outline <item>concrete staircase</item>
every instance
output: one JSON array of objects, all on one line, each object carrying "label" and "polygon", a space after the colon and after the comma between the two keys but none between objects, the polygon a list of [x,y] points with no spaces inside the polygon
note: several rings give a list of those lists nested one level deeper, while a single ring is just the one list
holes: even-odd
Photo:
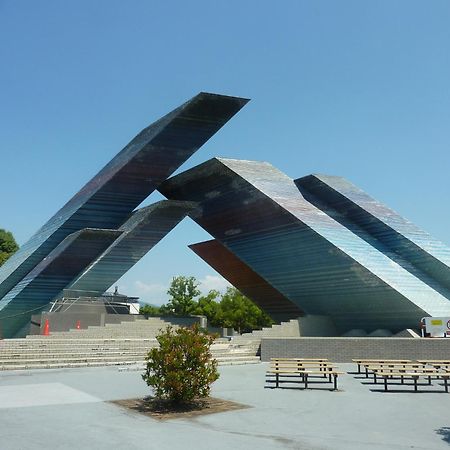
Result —
[{"label": "concrete staircase", "polygon": [[254,339],[260,339],[264,337],[299,337],[300,335],[299,323],[298,319],[294,319],[289,321],[274,325],[270,327],[265,327],[260,330],[256,330],[250,333],[245,333],[235,338],[239,340]]},{"label": "concrete staircase", "polygon": [[[151,318],[147,320],[140,320],[133,322],[123,322],[119,324],[109,324],[103,327],[94,326],[84,330],[73,330],[66,332],[56,332],[48,336],[31,335],[24,339],[10,339],[0,341],[0,370],[14,370],[56,368],[91,367],[98,366],[131,366],[135,368],[143,367],[145,356],[151,348],[158,345],[155,338],[161,329],[165,328],[169,323],[158,318]],[[260,339],[246,339],[237,341],[220,338],[215,340],[211,348],[213,358],[217,359],[220,365],[259,363],[261,359],[257,355],[260,344]]]},{"label": "concrete staircase", "polygon": [[[54,339],[114,339],[118,338],[135,339],[154,339],[159,332],[170,325],[175,329],[180,327],[157,317],[152,317],[147,320],[125,321],[118,324],[107,324],[104,326],[90,326],[86,329],[73,329],[69,331],[59,332],[51,332],[50,335],[45,337],[47,340]],[[29,335],[25,339],[36,340],[42,339],[41,335]]]}]

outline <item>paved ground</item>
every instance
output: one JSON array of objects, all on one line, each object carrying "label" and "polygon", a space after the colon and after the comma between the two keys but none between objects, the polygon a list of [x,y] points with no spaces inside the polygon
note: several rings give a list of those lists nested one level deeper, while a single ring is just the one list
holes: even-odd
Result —
[{"label": "paved ground", "polygon": [[[213,396],[248,404],[252,408],[192,418],[160,422],[111,404],[107,400],[132,398],[147,395],[149,391],[138,372],[120,371],[116,368],[46,370],[31,372],[0,372],[0,450],[112,449],[197,449],[303,449],[307,450],[398,449],[442,449],[450,447],[450,394],[441,393],[443,387],[436,383],[424,393],[385,393],[374,390],[375,386],[350,374],[343,375],[339,393],[322,389],[327,385],[317,385],[318,389],[304,391],[295,389],[264,389],[266,364],[222,367],[220,380],[214,384]],[[352,371],[354,366],[341,364],[341,369]]]}]

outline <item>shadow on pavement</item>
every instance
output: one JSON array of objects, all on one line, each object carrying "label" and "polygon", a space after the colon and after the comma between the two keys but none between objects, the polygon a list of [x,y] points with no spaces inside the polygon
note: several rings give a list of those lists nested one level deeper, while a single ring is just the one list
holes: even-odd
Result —
[{"label": "shadow on pavement", "polygon": [[450,427],[442,427],[436,430],[435,430],[437,434],[441,436],[442,440],[449,444],[450,446]]}]

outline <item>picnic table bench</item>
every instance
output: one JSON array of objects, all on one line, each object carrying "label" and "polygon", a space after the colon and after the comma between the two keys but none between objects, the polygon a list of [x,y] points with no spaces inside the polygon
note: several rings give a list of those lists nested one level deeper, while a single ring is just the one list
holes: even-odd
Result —
[{"label": "picnic table bench", "polygon": [[450,361],[449,359],[445,360],[429,359],[420,359],[422,360],[417,360],[417,362],[427,364],[432,364],[430,365],[437,364],[450,365]]},{"label": "picnic table bench", "polygon": [[289,358],[285,357],[283,358],[270,358],[270,361],[304,361],[323,362],[327,362],[329,361],[328,358]]},{"label": "picnic table bench", "polygon": [[413,361],[409,359],[402,359],[398,360],[392,359],[352,359],[352,361],[358,365],[358,373],[361,373],[361,365],[364,363],[409,363]]},{"label": "picnic table bench", "polygon": [[398,370],[410,368],[411,370],[420,369],[425,369],[426,365],[422,363],[418,363],[410,362],[406,363],[388,362],[383,363],[364,363],[360,364],[365,368],[365,377],[368,378],[369,376],[369,371],[373,372],[375,368],[376,369],[386,368],[386,370],[391,369],[398,369]]},{"label": "picnic table bench", "polygon": [[306,390],[308,387],[308,382],[309,376],[319,375],[324,377],[328,377],[329,381],[330,382],[334,381],[334,390],[337,390],[337,381],[338,375],[343,373],[336,370],[331,363],[327,362],[300,361],[296,360],[288,360],[286,359],[282,361],[271,361],[271,365],[266,375],[275,376],[275,387],[278,388],[280,383],[284,380],[280,380],[281,377],[290,379],[300,377],[300,382],[304,383]]},{"label": "picnic table bench", "polygon": [[301,367],[318,368],[322,371],[326,371],[333,368],[333,364],[328,361],[322,361],[300,360],[290,360],[284,359],[286,360],[271,360],[271,366],[276,367]]},{"label": "picnic table bench", "polygon": [[[417,382],[419,378],[424,377],[428,377],[430,376],[428,372],[409,372],[379,372],[376,374],[384,379],[384,390],[388,392],[388,380],[394,376],[398,376],[402,378],[405,377],[411,377],[414,381],[414,391],[417,392],[418,390],[418,386]],[[450,373],[439,372],[435,374],[438,378],[443,378],[444,382],[444,389],[448,394],[448,378],[450,378]]]},{"label": "picnic table bench", "polygon": [[[374,383],[377,384],[377,375],[382,374],[391,374],[391,379],[398,375],[395,374],[414,373],[419,373],[425,376],[426,374],[428,377],[428,384],[431,385],[431,376],[438,376],[443,373],[438,370],[440,369],[432,368],[427,368],[420,365],[410,365],[412,366],[400,367],[402,366],[388,367],[384,366],[372,367],[370,369],[373,373]],[[404,376],[400,376],[402,385],[404,382]]]}]

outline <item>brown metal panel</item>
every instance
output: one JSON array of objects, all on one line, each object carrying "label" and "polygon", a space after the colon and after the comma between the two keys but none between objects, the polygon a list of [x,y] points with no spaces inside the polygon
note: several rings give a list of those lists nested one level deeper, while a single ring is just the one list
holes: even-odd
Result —
[{"label": "brown metal panel", "polygon": [[271,285],[217,240],[212,240],[190,245],[189,248],[192,250],[246,296],[249,298],[275,320],[289,320],[304,315],[303,311],[285,297]]}]

